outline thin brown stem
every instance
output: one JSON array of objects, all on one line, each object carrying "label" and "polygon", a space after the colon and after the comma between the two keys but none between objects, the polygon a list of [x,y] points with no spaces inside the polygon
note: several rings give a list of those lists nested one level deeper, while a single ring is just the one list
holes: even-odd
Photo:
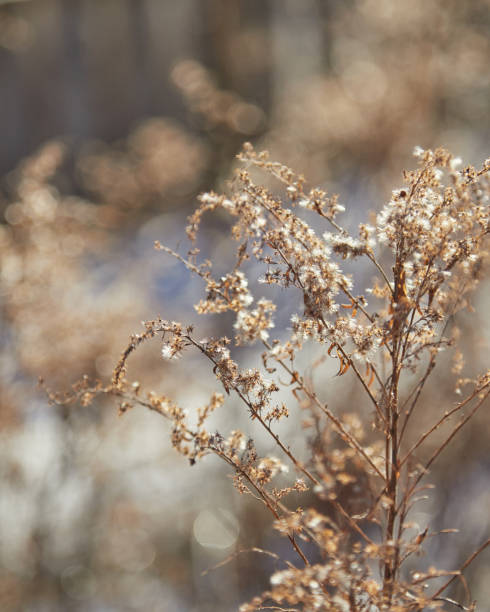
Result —
[{"label": "thin brown stem", "polygon": [[[217,449],[212,449],[213,451],[245,478],[254,489],[277,520],[281,517],[280,516],[274,506],[274,502],[267,493],[264,488],[255,483],[248,473],[238,464],[229,457]],[[287,536],[295,550],[306,566],[310,565],[308,560],[297,543],[295,539],[294,535],[288,534]]]},{"label": "thin brown stem", "polygon": [[275,359],[291,376],[292,380],[305,394],[330,420],[335,426],[339,434],[369,465],[378,476],[384,480],[384,476],[377,466],[373,463],[372,459],[368,456],[360,444],[350,432],[348,432],[339,420],[328,408],[328,407],[320,402],[315,394],[306,387],[298,373],[289,368],[281,359]]},{"label": "thin brown stem", "polygon": [[434,593],[433,598],[437,598],[442,592],[446,590],[455,579],[480,555],[490,544],[490,539],[486,540],[479,548],[468,557],[459,569],[459,571],[453,576],[441,587]]},{"label": "thin brown stem", "polygon": [[[466,417],[462,418],[454,428],[450,434],[436,449],[415,478],[414,482],[412,484],[407,490],[405,494],[406,498],[410,498],[418,484],[428,471],[430,467],[441,453],[448,446],[451,441],[464,426],[476,413],[488,396],[490,391],[487,392],[480,400]],[[488,385],[484,386],[488,388]]]},{"label": "thin brown stem", "polygon": [[400,467],[410,458],[418,447],[448,419],[453,415],[461,410],[467,404],[486,388],[490,386],[490,382],[476,390],[467,398],[452,409],[445,412],[443,416],[419,438],[408,451],[400,463]]}]

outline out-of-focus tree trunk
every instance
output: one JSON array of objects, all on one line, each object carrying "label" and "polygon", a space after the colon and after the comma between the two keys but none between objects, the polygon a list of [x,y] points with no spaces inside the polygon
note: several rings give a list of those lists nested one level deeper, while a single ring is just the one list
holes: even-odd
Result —
[{"label": "out-of-focus tree trunk", "polygon": [[75,138],[85,136],[90,130],[90,114],[87,107],[87,82],[83,59],[83,49],[81,35],[82,0],[62,0],[61,5],[61,29],[63,61],[64,85],[63,96],[65,100],[63,107],[65,118],[64,127],[68,133],[73,134]]}]

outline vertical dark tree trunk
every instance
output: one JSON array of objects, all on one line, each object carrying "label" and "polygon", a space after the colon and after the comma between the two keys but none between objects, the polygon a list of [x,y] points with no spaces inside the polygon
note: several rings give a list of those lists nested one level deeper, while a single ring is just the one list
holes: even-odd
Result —
[{"label": "vertical dark tree trunk", "polygon": [[131,38],[128,42],[131,48],[133,63],[133,71],[131,87],[134,89],[132,98],[134,106],[133,113],[137,116],[145,115],[149,112],[151,105],[152,91],[150,73],[151,70],[149,52],[149,36],[146,0],[128,0],[129,33]]},{"label": "vertical dark tree trunk", "polygon": [[0,149],[0,169],[3,173],[10,169],[11,161],[23,153],[24,143],[26,139],[26,123],[23,108],[22,82],[19,78],[18,61],[14,54],[6,49],[0,47],[0,110],[2,121],[2,145]]},{"label": "vertical dark tree trunk", "polygon": [[86,73],[83,62],[83,49],[81,35],[81,24],[83,0],[61,0],[61,30],[63,59],[61,57],[63,77],[63,96],[64,130],[76,139],[82,138],[88,134],[90,129],[90,114],[87,105],[87,82]]}]

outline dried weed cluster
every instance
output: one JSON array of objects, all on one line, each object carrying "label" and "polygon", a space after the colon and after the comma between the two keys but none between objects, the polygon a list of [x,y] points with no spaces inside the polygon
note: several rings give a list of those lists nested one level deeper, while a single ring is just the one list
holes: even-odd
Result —
[{"label": "dried weed cluster", "polygon": [[[193,247],[185,257],[158,243],[155,247],[173,255],[205,283],[205,296],[196,306],[198,314],[234,312],[233,337],[201,338],[190,325],[158,319],[145,323],[145,332],[134,336],[116,366],[110,386],[82,382],[70,398],[52,397],[56,402],[82,398],[85,404],[99,393],[119,396],[121,412],[139,404],[159,413],[171,422],[172,445],[192,463],[214,453],[232,468],[236,489],[261,501],[272,515],[275,529],[288,539],[296,557],[284,559],[284,568],[271,576],[270,589],[241,607],[242,612],[261,609],[353,611],[441,609],[446,606],[474,611],[476,604],[467,590],[465,602],[451,600],[447,589],[456,579],[464,583],[463,570],[490,542],[483,543],[460,569],[404,572],[404,562],[420,552],[425,540],[437,534],[410,522],[411,511],[427,486],[425,479],[435,461],[489,396],[490,370],[475,378],[463,378],[464,361],[458,346],[459,333],[454,318],[455,312],[471,307],[471,297],[484,269],[489,228],[490,160],[479,170],[464,166],[444,150],[414,150],[420,167],[404,174],[404,182],[371,224],[361,223],[354,237],[337,220],[343,209],[337,198],[320,189],[306,190],[304,178],[246,144],[229,195],[203,194],[186,230],[191,242],[196,240],[204,214],[221,208],[233,218],[231,234],[237,244],[235,264],[220,278],[213,277],[211,261],[199,261],[199,250]],[[162,357],[173,360],[195,350],[208,361],[225,394],[217,392],[192,416],[169,397],[146,391],[127,379],[127,359],[141,344],[153,338],[160,340]],[[416,426],[425,388],[444,350],[454,351],[453,368],[459,402],[440,408],[436,421],[426,430]],[[273,456],[263,455],[251,436],[237,430],[222,434],[207,427],[208,417],[224,405],[228,397],[237,397],[256,426],[267,432],[277,449]],[[268,298],[255,299],[246,272],[261,266],[259,282],[301,293],[305,307],[291,317],[290,327],[273,338],[276,304]],[[335,360],[346,384],[361,386],[365,403],[345,409],[328,396],[328,378],[319,383],[318,376],[329,360]],[[301,457],[278,432],[278,422],[301,409],[309,457]],[[370,267],[374,281],[360,292],[345,269],[350,260],[362,260]],[[236,346],[254,344],[262,347],[262,361],[253,369],[242,369],[234,357]],[[315,343],[321,357],[304,373],[297,357],[307,343]],[[254,180],[258,170],[279,181],[280,197]],[[310,489],[322,503],[321,508],[297,506],[297,500]],[[279,484],[288,470],[295,475],[285,487]],[[437,431],[437,444],[430,444]],[[281,400],[289,392],[290,401]]]}]

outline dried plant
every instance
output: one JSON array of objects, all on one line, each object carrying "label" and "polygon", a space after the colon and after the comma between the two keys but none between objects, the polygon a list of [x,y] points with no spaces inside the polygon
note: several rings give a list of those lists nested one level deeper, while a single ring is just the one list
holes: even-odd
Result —
[{"label": "dried plant", "polygon": [[98,200],[116,207],[121,212],[129,213],[153,206],[161,208],[162,201],[170,197],[174,199],[183,194],[193,193],[207,162],[207,152],[204,144],[169,119],[153,118],[145,121],[132,132],[126,142],[116,147],[96,143],[85,147],[78,161],[78,169],[84,188]]},{"label": "dried plant", "polygon": [[[293,554],[284,559],[284,568],[272,574],[269,589],[241,607],[242,612],[261,609],[363,611],[441,609],[445,606],[476,610],[462,572],[490,542],[485,542],[456,570],[404,568],[436,533],[427,525],[411,524],[411,513],[429,487],[426,480],[435,461],[486,401],[490,390],[490,370],[475,377],[465,376],[456,313],[469,308],[487,258],[490,159],[478,171],[471,167],[459,168],[461,162],[444,150],[414,150],[420,167],[404,173],[404,184],[370,223],[361,223],[354,237],[336,219],[344,209],[335,197],[320,189],[306,189],[304,178],[247,145],[239,157],[244,167],[238,170],[227,195],[204,193],[186,231],[195,244],[204,214],[222,209],[232,217],[231,235],[237,244],[235,265],[218,279],[213,276],[211,262],[198,260],[199,251],[194,245],[185,257],[158,243],[155,247],[175,257],[205,283],[205,296],[195,307],[199,314],[234,312],[233,337],[200,338],[193,327],[159,318],[145,323],[144,333],[133,336],[115,368],[111,384],[81,382],[69,396],[50,395],[54,402],[69,402],[81,398],[85,404],[101,393],[119,397],[121,414],[134,406],[144,406],[170,420],[172,445],[192,463],[212,453],[229,465],[237,491],[261,501],[273,517],[274,528],[289,540]],[[225,393],[214,392],[206,405],[198,408],[194,418],[172,398],[144,390],[127,378],[128,357],[153,337],[159,340],[163,359],[174,360],[193,350],[207,360]],[[431,426],[421,428],[424,393],[443,351],[452,351],[457,402],[440,408]],[[208,418],[229,399],[235,397],[248,413],[254,426],[267,434],[277,449],[275,454],[263,454],[256,436],[236,430],[223,434],[208,427]],[[248,279],[262,269],[258,282],[284,289],[303,298],[300,311],[292,314],[289,327],[271,338],[278,305],[268,298],[254,299]],[[329,394],[329,362],[337,364],[337,375],[348,385],[358,385],[364,399],[354,406],[338,406]],[[281,422],[301,412],[307,451],[295,450],[281,432]],[[241,368],[236,357],[243,345],[262,345],[261,360],[254,369]],[[375,276],[371,287],[357,288],[350,273],[364,261]],[[276,195],[255,180],[256,172],[264,172],[280,182],[281,195]],[[454,601],[448,587],[461,580],[466,593],[464,602]],[[313,344],[317,350],[308,354],[305,362],[305,347]],[[289,468],[295,477],[281,485]],[[307,507],[297,506],[298,496],[306,501]]]},{"label": "dried plant", "polygon": [[219,89],[214,81],[212,74],[199,63],[193,60],[181,60],[174,66],[171,76],[173,82],[181,92],[190,112],[197,117],[201,118],[205,127],[209,130],[220,127],[235,133],[251,135],[259,131],[263,126],[265,119],[263,111],[255,105],[246,102],[233,92]]}]

